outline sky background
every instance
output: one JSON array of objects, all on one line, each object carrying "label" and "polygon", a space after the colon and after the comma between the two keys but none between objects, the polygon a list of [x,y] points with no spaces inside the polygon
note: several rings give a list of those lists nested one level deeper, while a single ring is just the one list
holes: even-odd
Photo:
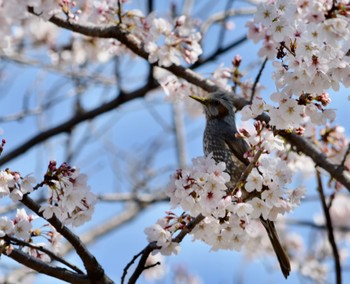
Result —
[{"label": "sky background", "polygon": [[[172,125],[171,108],[162,90],[158,89],[146,101],[136,100],[100,117],[91,125],[80,126],[75,130],[78,134],[73,142],[73,147],[79,147],[79,154],[73,159],[72,164],[81,168],[81,171],[89,175],[89,183],[94,193],[119,192],[127,191],[131,183],[125,177],[132,168],[133,163],[138,163],[140,155],[148,150],[144,146],[154,137],[162,138],[161,150],[154,155],[154,161],[150,166],[154,171],[162,168],[165,160],[170,169],[152,183],[156,188],[163,187],[168,177],[177,167],[176,153],[174,149],[174,137],[164,130],[164,125]],[[6,75],[15,83],[0,86],[1,117],[21,110],[24,96],[29,96],[29,105],[35,106],[41,98],[52,101],[57,105],[45,118],[29,117],[20,121],[1,123],[2,135],[8,142],[4,151],[11,150],[34,135],[38,128],[59,124],[70,116],[74,90],[74,85],[58,74],[16,64],[7,64]],[[165,261],[168,271],[166,278],[156,283],[172,283],[173,274],[176,268],[182,266],[187,268],[189,273],[201,279],[202,283],[215,283],[219,284],[234,283],[284,283],[284,279],[279,269],[270,269],[276,264],[272,258],[267,261],[258,260],[247,262],[241,252],[225,251],[211,252],[210,247],[198,241],[194,242],[187,236],[181,244],[181,250],[178,256],[166,257]],[[118,283],[126,264],[147,245],[144,228],[155,223],[158,218],[163,217],[169,208],[168,204],[159,204],[149,208],[139,217],[100,239],[89,247],[110,277]],[[24,174],[32,173],[38,177],[44,173],[49,160],[57,159],[59,164],[64,162],[66,137],[62,134],[5,165]],[[213,72],[220,63],[229,66],[234,55],[239,54],[243,58],[242,69],[248,72],[246,76],[255,79],[260,60],[257,56],[258,46],[248,41],[237,48],[202,68],[195,70],[206,76]],[[205,125],[204,116],[194,118],[185,114],[184,119],[187,136],[186,147],[188,165],[192,158],[203,155],[202,146],[202,134]],[[103,202],[96,205],[96,211],[91,222],[75,230],[78,234],[91,230],[101,222],[119,213],[124,208],[119,204]],[[119,63],[132,75],[123,82],[123,87],[132,90],[141,85],[145,64],[139,59],[133,62],[128,58],[122,58]],[[348,115],[349,103],[346,98],[349,94],[348,89],[341,89],[332,99],[331,107],[337,110],[336,124],[348,125],[349,120]],[[107,101],[115,95],[114,89],[97,86],[91,89],[83,96],[84,107],[91,108],[102,101]],[[315,212],[320,212],[320,205],[317,201],[304,203],[288,216],[292,219],[313,220]],[[208,6],[210,1],[203,1],[195,11],[195,17],[205,18],[210,14],[224,9],[226,1],[216,1],[215,5]],[[268,63],[260,81],[266,88],[262,93],[265,97],[276,90],[271,78],[272,66]],[[226,32],[228,42],[246,33],[244,25],[248,17],[237,17],[235,21],[235,29]],[[204,42],[205,50],[204,57],[214,49],[219,28],[215,26],[209,30]],[[307,187],[309,196],[316,196],[314,179],[305,181],[298,178],[292,186],[296,186],[303,182]],[[169,1],[156,1],[155,9],[160,17],[169,12]],[[286,283],[310,283],[293,272]],[[63,283],[51,278],[40,276],[35,283],[40,284]],[[291,226],[287,229],[291,232],[301,232],[306,236],[310,236],[310,229]],[[113,74],[114,63],[106,63],[103,67],[103,74]],[[33,50],[33,56],[48,63],[48,55]],[[144,9],[144,1],[134,1],[127,7]],[[162,119],[162,125],[150,110],[150,105]],[[69,255],[68,260],[74,263],[81,264],[74,255]],[[125,153],[129,153],[127,164],[119,161]],[[344,272],[344,283],[350,280],[349,274]],[[68,36],[67,32],[62,34],[60,40],[64,41]],[[328,283],[334,283],[332,272]],[[234,7],[245,5],[237,1]],[[148,283],[141,277],[138,283]],[[180,6],[183,1],[173,1]],[[0,206],[7,201],[0,200]],[[350,135],[348,127],[345,132]],[[62,96],[68,99],[61,100]]]}]

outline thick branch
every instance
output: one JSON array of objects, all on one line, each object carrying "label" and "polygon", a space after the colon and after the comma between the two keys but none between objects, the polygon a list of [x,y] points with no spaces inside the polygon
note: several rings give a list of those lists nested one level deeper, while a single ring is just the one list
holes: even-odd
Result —
[{"label": "thick branch", "polygon": [[[25,142],[24,143],[0,158],[0,165],[1,165],[19,156],[36,145],[56,135],[70,131],[74,126],[84,121],[92,119],[101,114],[109,111],[119,106],[128,101],[144,96],[149,91],[158,87],[160,85],[152,80],[145,86],[133,92],[124,95],[122,99],[119,97],[103,105],[85,113],[77,115],[57,126],[36,135]],[[64,28],[70,29],[72,27],[71,31],[79,31],[84,30],[83,34],[88,35],[108,38],[108,31],[104,31],[101,35],[100,31],[106,28],[91,26],[79,26],[76,24],[72,24],[64,20],[54,16],[51,21]],[[211,90],[213,86],[211,82],[202,78],[191,70],[186,71],[186,69],[179,66],[174,66],[169,70],[174,70],[174,74],[175,74],[189,81],[196,83],[204,81],[208,81],[201,87]],[[193,69],[203,65],[213,60],[219,55],[228,51],[246,41],[246,36],[243,37],[213,53],[206,58],[190,66],[190,69]],[[137,54],[146,59],[149,57],[145,51]],[[117,27],[111,27],[108,29],[117,29]],[[129,47],[128,43],[125,44]],[[123,38],[125,39],[125,34]]]},{"label": "thick branch", "polygon": [[295,147],[296,151],[304,154],[312,159],[316,165],[322,168],[328,172],[330,176],[338,181],[350,191],[350,174],[348,171],[344,171],[343,167],[336,165],[332,164],[328,159],[322,152],[322,151],[313,144],[304,138],[291,133],[283,132],[279,132],[279,135],[286,139],[291,145]]},{"label": "thick branch", "polygon": [[[141,42],[130,34],[123,31],[117,26],[103,26],[81,25],[76,23],[72,23],[65,20],[57,16],[53,16],[49,21],[57,25],[58,26],[87,36],[103,38],[113,38],[119,41],[136,54],[148,61],[149,54],[141,46]],[[189,69],[174,64],[168,67],[161,67],[175,74],[180,77],[184,78],[191,83],[200,87],[204,89],[209,92],[213,92],[218,90],[217,86],[209,80],[204,78],[198,74]],[[153,66],[158,66],[158,64],[154,62]]]},{"label": "thick branch", "polygon": [[128,101],[144,96],[152,87],[152,86],[147,85],[135,91],[128,94],[120,95],[113,100],[98,107],[89,111],[74,116],[68,120],[62,123],[57,126],[42,132],[34,136],[12,151],[9,152],[0,159],[0,166],[7,162],[21,155],[35,145],[48,139],[49,138],[59,134],[69,132],[76,125],[80,123],[94,118],[103,113],[110,111]]},{"label": "thick branch", "polygon": [[[52,226],[70,242],[81,259],[83,263],[88,274],[89,279],[94,283],[98,284],[99,283],[113,283],[105,274],[103,269],[96,259],[87,249],[78,236],[77,236],[66,227],[54,216],[47,220]],[[21,202],[34,212],[39,216],[43,217],[40,211],[40,206],[31,199],[28,195],[24,195]]]},{"label": "thick branch", "polygon": [[91,284],[91,283],[87,276],[81,274],[75,273],[63,268],[53,266],[29,255],[25,253],[18,249],[14,248],[12,252],[7,256],[13,259],[19,263],[36,271],[56,278],[70,283]]},{"label": "thick branch", "polygon": [[82,271],[76,266],[70,263],[64,259],[57,255],[51,251],[41,246],[39,246],[35,244],[29,243],[11,236],[7,236],[3,238],[5,239],[4,240],[9,243],[14,244],[25,247],[28,247],[38,251],[40,251],[44,253],[50,257],[51,261],[56,261],[62,263],[76,272],[82,275],[83,275],[83,271]]},{"label": "thick branch", "polygon": [[[119,193],[113,194],[107,194],[99,197],[100,200],[104,202],[114,202],[118,201],[123,202],[127,202],[125,207],[121,213],[110,218],[106,221],[102,222],[98,225],[95,225],[93,229],[88,230],[80,235],[81,241],[86,245],[96,242],[99,238],[103,237],[114,230],[121,227],[123,225],[128,223],[135,218],[140,215],[140,213],[154,203],[169,200],[164,196],[154,196],[151,194],[143,194],[139,196],[135,196],[134,194],[130,193],[123,194]],[[73,249],[72,245],[68,243],[63,244],[60,250],[60,255],[64,256],[71,252]],[[11,272],[11,273],[16,275],[15,279],[19,279],[27,273],[26,269],[21,268]]]}]

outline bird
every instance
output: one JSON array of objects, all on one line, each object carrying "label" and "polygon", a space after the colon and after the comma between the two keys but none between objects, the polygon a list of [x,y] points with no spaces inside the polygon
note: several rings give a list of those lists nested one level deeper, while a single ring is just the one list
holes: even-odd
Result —
[{"label": "bird", "polygon": [[[234,187],[239,180],[242,174],[249,164],[249,160],[243,155],[251,149],[247,142],[237,134],[239,133],[236,126],[235,109],[233,102],[233,96],[228,93],[220,92],[210,93],[206,96],[202,97],[191,95],[189,97],[201,103],[204,109],[206,120],[206,124],[203,137],[203,148],[205,156],[212,154],[212,158],[218,163],[225,162],[226,166],[226,171],[230,176],[230,181],[226,184],[229,189]],[[289,258],[281,244],[275,228],[274,221],[267,220],[260,216],[260,221],[266,230],[280,265],[283,274],[286,279],[289,276],[291,269]],[[242,192],[242,194],[248,195],[248,192]]]}]

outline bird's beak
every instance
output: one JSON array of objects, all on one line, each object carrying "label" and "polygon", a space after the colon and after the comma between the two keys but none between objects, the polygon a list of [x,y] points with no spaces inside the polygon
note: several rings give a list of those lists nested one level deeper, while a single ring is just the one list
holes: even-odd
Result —
[{"label": "bird's beak", "polygon": [[207,103],[207,99],[202,97],[199,97],[191,95],[189,97],[199,102],[204,105]]}]

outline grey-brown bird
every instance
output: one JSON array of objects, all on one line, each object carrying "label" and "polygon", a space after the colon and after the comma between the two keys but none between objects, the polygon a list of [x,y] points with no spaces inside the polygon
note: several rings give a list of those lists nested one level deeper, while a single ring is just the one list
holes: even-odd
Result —
[{"label": "grey-brown bird", "polygon": [[[236,127],[234,107],[232,97],[225,93],[213,93],[204,98],[203,97],[189,96],[193,99],[201,103],[203,106],[206,118],[206,125],[203,138],[204,155],[212,154],[213,159],[217,162],[226,162],[226,170],[231,178],[227,188],[233,188],[239,180],[243,172],[250,162],[243,156],[250,148],[248,144],[244,139],[235,136],[238,132]],[[280,242],[273,222],[259,217],[267,232],[273,248],[277,256],[284,277],[287,278],[290,272],[290,262],[288,257]]]}]

